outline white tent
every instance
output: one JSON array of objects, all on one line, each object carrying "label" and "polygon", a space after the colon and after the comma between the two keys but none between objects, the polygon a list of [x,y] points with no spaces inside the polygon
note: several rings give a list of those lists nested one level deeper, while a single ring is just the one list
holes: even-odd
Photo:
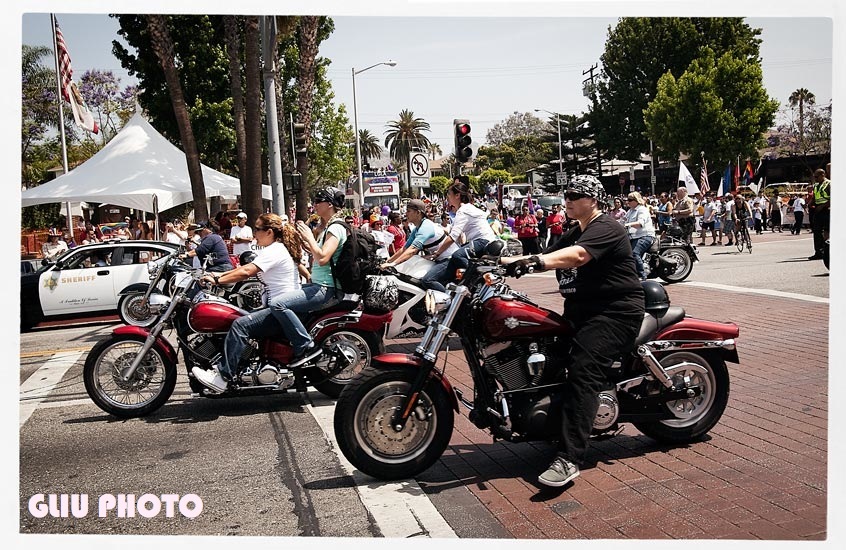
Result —
[{"label": "white tent", "polygon": [[[52,181],[21,192],[21,205],[25,207],[39,204],[80,201],[106,203],[149,212],[158,212],[193,200],[185,154],[159,133],[137,112],[105,147],[78,167]],[[217,196],[232,198],[240,194],[240,184],[238,179],[201,165],[207,198]],[[270,185],[263,185],[262,197],[271,200]]]}]

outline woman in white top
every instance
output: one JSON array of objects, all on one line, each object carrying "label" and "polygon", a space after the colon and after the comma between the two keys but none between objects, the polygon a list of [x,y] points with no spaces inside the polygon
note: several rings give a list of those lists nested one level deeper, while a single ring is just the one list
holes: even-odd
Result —
[{"label": "woman in white top", "polygon": [[645,280],[645,275],[643,261],[643,255],[653,244],[655,237],[655,231],[649,210],[645,204],[644,200],[639,192],[632,192],[626,197],[629,207],[624,220],[624,226],[628,228],[632,252],[640,279]]},{"label": "woman in white top", "polygon": [[[232,284],[256,276],[265,286],[268,302],[286,293],[301,287],[298,269],[283,241],[283,223],[279,215],[266,213],[259,216],[254,227],[255,238],[262,248],[257,251],[257,256],[252,262],[221,274],[211,273],[204,276],[203,280],[217,284]],[[267,337],[279,333],[281,328],[270,308],[264,308],[252,312],[235,320],[226,336],[224,347],[224,357],[210,371],[195,367],[191,370],[197,380],[214,391],[223,392],[238,370],[238,363],[250,338]]]},{"label": "woman in white top", "polygon": [[466,243],[451,255],[448,261],[441,261],[422,279],[429,282],[436,286],[441,286],[453,280],[456,270],[468,267],[469,263],[468,254],[480,255],[489,242],[495,239],[496,235],[487,220],[487,213],[473,205],[469,186],[465,183],[454,183],[447,191],[446,197],[449,205],[455,209],[455,217],[450,229],[436,251],[433,256],[435,260],[454,243],[459,242],[463,233]]}]

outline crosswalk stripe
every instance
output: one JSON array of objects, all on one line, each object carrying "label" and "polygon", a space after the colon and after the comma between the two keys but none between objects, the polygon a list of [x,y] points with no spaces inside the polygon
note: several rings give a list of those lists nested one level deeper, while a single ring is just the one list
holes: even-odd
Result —
[{"label": "crosswalk stripe", "polygon": [[320,426],[345,471],[352,477],[356,485],[362,502],[368,510],[384,536],[390,538],[407,538],[420,537],[443,538],[458,538],[453,530],[431,502],[417,482],[413,479],[397,482],[379,482],[363,474],[352,465],[338,448],[333,425],[334,403],[314,392],[309,392],[311,403],[307,407]]},{"label": "crosswalk stripe", "polygon": [[19,426],[23,426],[39,406],[50,394],[66,373],[77,361],[83,355],[83,351],[57,353],[47,361],[20,385],[20,422]]}]

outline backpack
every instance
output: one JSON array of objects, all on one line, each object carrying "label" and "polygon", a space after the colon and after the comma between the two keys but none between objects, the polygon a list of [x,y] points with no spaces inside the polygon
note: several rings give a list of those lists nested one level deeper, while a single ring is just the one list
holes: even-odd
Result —
[{"label": "backpack", "polygon": [[371,234],[358,228],[351,227],[344,221],[338,220],[331,223],[343,225],[347,232],[347,238],[336,261],[330,261],[332,275],[337,287],[346,293],[361,294],[364,289],[367,275],[377,275],[379,263],[378,251],[379,247],[374,238]]}]

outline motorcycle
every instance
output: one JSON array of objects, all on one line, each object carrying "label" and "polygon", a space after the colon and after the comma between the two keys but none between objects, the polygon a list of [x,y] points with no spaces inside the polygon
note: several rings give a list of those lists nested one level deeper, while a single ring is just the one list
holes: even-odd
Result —
[{"label": "motorcycle", "polygon": [[[129,286],[119,293],[118,314],[123,324],[150,328],[157,320],[155,307],[151,307],[151,296],[156,295],[173,296],[176,289],[177,280],[192,268],[177,257],[165,261],[161,259],[148,262],[147,266],[151,283],[137,283]],[[257,278],[252,277],[244,281],[219,287],[215,291],[218,296],[247,311],[251,311],[263,307],[264,286]],[[206,263],[214,259],[214,254],[209,254],[206,258]]]},{"label": "motorcycle", "polygon": [[691,274],[693,267],[693,262],[698,261],[697,247],[681,238],[681,229],[671,225],[663,239],[653,239],[653,244],[643,255],[644,270],[648,279],[659,277],[667,283],[675,283],[683,281]]},{"label": "motorcycle", "polygon": [[396,266],[383,271],[383,276],[388,278],[397,288],[398,294],[396,304],[393,308],[393,317],[387,328],[385,337],[390,339],[401,338],[419,337],[424,333],[431,317],[426,310],[425,298],[428,292],[442,300],[448,296],[444,293],[436,290],[429,290],[426,284],[421,279],[436,263],[421,256],[417,255]]},{"label": "motorcycle", "polygon": [[[152,327],[122,326],[96,344],[89,353],[84,366],[83,379],[87,393],[97,406],[109,414],[123,418],[144,416],[160,408],[174,391],[177,375],[178,351],[181,351],[191,390],[200,397],[228,397],[284,392],[291,388],[304,392],[309,384],[329,397],[337,397],[353,374],[367,365],[373,357],[385,350],[381,334],[391,318],[391,312],[375,315],[361,310],[360,301],[343,301],[333,307],[306,314],[302,320],[323,353],[297,368],[288,368],[293,352],[288,342],[283,339],[281,327],[277,333],[254,341],[245,350],[237,373],[228,390],[215,395],[194,378],[191,372],[193,367],[208,369],[223,353],[226,334],[234,321],[249,312],[220,297],[205,293],[200,285],[204,270],[191,268],[178,278],[174,295],[152,294],[149,305],[157,311],[164,309]],[[163,333],[167,329],[173,329],[178,346],[177,351]],[[163,260],[170,261],[180,252],[176,251]]]},{"label": "motorcycle", "polygon": [[[498,264],[503,244],[493,241],[482,258],[472,259],[459,284],[450,285],[447,299],[441,301],[427,295],[428,312],[433,316],[422,340],[413,354],[390,353],[378,356],[344,388],[335,406],[334,429],[340,450],[357,469],[373,477],[388,480],[410,478],[429,468],[441,455],[450,441],[456,413],[464,406],[472,423],[497,439],[518,442],[558,439],[561,424],[562,386],[566,376],[572,328],[559,314],[539,306],[505,282],[505,268]],[[643,281],[651,297],[633,350],[625,350],[609,371],[610,384],[599,396],[599,408],[594,421],[594,435],[616,433],[620,423],[630,422],[643,433],[661,442],[686,443],[699,439],[719,421],[728,401],[729,377],[726,361],[739,363],[735,342],[739,332],[737,325],[690,318],[681,307],[671,306],[663,287],[655,281]],[[444,372],[435,365],[452,332],[458,335],[470,372],[473,388],[471,401],[450,383]]]}]

